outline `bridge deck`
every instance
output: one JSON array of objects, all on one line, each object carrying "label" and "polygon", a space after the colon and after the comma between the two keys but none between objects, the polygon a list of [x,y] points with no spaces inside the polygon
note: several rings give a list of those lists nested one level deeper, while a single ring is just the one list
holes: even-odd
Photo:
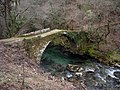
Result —
[{"label": "bridge deck", "polygon": [[67,30],[63,30],[55,29],[53,30],[51,30],[51,31],[40,34],[29,36],[25,37],[27,36],[21,37],[14,37],[7,39],[1,39],[0,42],[12,42],[10,43],[15,42],[22,41],[24,39],[31,39],[37,37],[41,36],[39,37],[43,38],[47,36],[55,34],[59,32],[65,31]]},{"label": "bridge deck", "polygon": [[[8,39],[1,39],[0,42],[8,42],[6,43],[10,42],[12,43],[13,42],[23,41],[21,40],[25,39],[31,39],[35,37],[40,37],[38,36],[42,37],[42,38],[56,33],[64,31],[71,32],[78,32],[82,31],[78,29],[76,30],[65,30],[56,29],[52,30],[48,32],[42,33],[37,33],[37,34],[35,33],[39,31],[34,32],[35,34],[34,36],[34,34],[30,36],[17,37],[13,37]],[[118,21],[116,22],[110,23],[110,27],[111,26],[115,25],[120,24],[120,21]],[[107,26],[107,24],[101,24],[100,27]],[[98,28],[98,25],[93,25],[93,28]]]}]

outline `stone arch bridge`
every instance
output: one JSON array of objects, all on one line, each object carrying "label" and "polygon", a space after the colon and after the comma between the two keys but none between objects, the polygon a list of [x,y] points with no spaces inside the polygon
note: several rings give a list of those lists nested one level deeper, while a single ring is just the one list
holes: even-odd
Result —
[{"label": "stone arch bridge", "polygon": [[[51,30],[48,28],[49,29],[38,30],[38,31],[25,34],[24,34],[20,36],[15,37],[7,39],[2,39],[1,38],[0,43],[2,42],[7,43],[12,43],[10,44],[17,42],[24,42],[24,46],[30,58],[31,58],[37,61],[40,60],[43,53],[45,49],[53,39],[57,37],[61,34],[66,34],[68,32],[75,32],[77,33],[82,31],[80,30],[61,30],[57,29]],[[117,22],[109,24],[111,26],[115,25],[120,23],[120,22]],[[107,24],[103,24],[105,25],[101,25],[100,27],[105,27],[103,26],[107,27],[109,25]],[[93,28],[98,28],[97,26],[99,25],[94,25]],[[85,28],[87,27],[83,28],[83,30],[88,30]]]},{"label": "stone arch bridge", "polygon": [[27,52],[29,57],[32,59],[37,60],[35,61],[39,62],[44,51],[51,41],[55,38],[62,34],[66,34],[68,32],[73,32],[75,31],[66,30],[62,30],[56,29],[52,30],[48,29],[44,29],[41,31],[40,29],[39,31],[25,34],[15,37],[7,39],[4,39],[0,40],[0,42],[3,42],[8,44],[12,44],[18,42],[16,43],[21,42],[25,43],[23,44],[25,49]]},{"label": "stone arch bridge", "polygon": [[47,32],[37,35],[36,35],[31,38],[27,38],[23,39],[25,48],[29,55],[29,57],[37,61],[38,62],[39,62],[41,58],[43,53],[46,48],[50,43],[51,41],[58,37],[60,36],[58,35],[65,34],[68,32],[71,32],[66,30],[60,30],[56,29],[48,32]]}]

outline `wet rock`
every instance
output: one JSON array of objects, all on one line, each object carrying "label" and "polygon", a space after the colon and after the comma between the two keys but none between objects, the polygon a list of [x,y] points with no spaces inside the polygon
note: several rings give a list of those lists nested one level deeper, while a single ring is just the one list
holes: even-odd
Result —
[{"label": "wet rock", "polygon": [[84,70],[78,65],[76,65],[68,64],[66,68],[68,71],[75,72],[81,72],[79,71]]},{"label": "wet rock", "polygon": [[96,80],[101,82],[106,83],[106,81],[104,77],[103,77],[98,73],[93,76],[97,79]]},{"label": "wet rock", "polygon": [[101,83],[97,83],[96,86],[96,88],[100,89],[104,90],[103,89],[105,86]]},{"label": "wet rock", "polygon": [[117,85],[119,85],[120,87],[120,79],[118,80],[116,80]]},{"label": "wet rock", "polygon": [[81,77],[83,74],[82,72],[77,72],[74,74]]},{"label": "wet rock", "polygon": [[117,70],[111,69],[106,69],[106,71],[107,75],[113,78],[118,79],[120,78],[120,70],[118,68]]},{"label": "wet rock", "polygon": [[99,65],[98,63],[97,68],[102,68],[103,67],[100,63]]},{"label": "wet rock", "polygon": [[120,71],[116,71],[115,73],[114,71],[114,76],[120,79]]},{"label": "wet rock", "polygon": [[68,72],[66,75],[67,78],[70,78],[74,76],[72,74]]},{"label": "wet rock", "polygon": [[[112,88],[116,87],[116,85],[118,85],[117,81],[119,80],[111,77],[112,76],[107,76],[106,78],[106,82],[107,88]],[[112,90],[113,90],[114,89],[112,89]]]},{"label": "wet rock", "polygon": [[94,73],[95,69],[94,68],[86,67],[85,70],[86,73]]},{"label": "wet rock", "polygon": [[114,87],[119,88],[120,88],[120,85],[117,85]]},{"label": "wet rock", "polygon": [[66,79],[63,77],[61,77],[61,80],[64,81]]},{"label": "wet rock", "polygon": [[115,64],[115,68],[116,67],[120,68],[120,64]]}]

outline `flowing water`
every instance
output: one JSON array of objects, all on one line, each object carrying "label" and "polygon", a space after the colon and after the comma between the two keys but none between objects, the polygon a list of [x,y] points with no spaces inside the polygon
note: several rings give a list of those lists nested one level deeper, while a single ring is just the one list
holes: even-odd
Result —
[{"label": "flowing water", "polygon": [[75,55],[69,52],[64,51],[64,48],[59,46],[50,47],[48,46],[43,54],[42,59],[40,65],[42,67],[48,72],[51,72],[51,74],[56,76],[62,79],[63,80],[67,80],[76,84],[77,87],[78,82],[80,83],[84,82],[88,89],[89,90],[120,90],[120,68],[116,67],[113,67],[107,66],[103,64],[98,62],[93,58],[87,55]]}]

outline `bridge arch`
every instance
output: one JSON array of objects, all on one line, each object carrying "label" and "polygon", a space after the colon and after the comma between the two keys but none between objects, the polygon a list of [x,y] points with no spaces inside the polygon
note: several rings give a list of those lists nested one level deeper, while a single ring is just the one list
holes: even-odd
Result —
[{"label": "bridge arch", "polygon": [[27,52],[29,57],[34,60],[35,60],[35,62],[39,64],[40,61],[43,53],[47,47],[54,39],[59,37],[64,34],[66,34],[68,33],[64,31],[60,31],[60,32],[52,34],[53,35],[50,35],[43,37],[40,36],[29,39],[25,39],[23,40],[24,42],[24,46]]}]

